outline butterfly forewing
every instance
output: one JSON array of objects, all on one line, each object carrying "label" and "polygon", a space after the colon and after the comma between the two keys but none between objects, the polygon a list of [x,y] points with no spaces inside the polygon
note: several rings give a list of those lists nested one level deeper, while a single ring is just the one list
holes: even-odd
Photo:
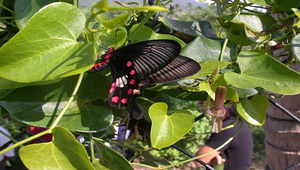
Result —
[{"label": "butterfly forewing", "polygon": [[123,47],[111,53],[111,63],[114,63],[115,60],[119,60],[120,57],[130,58],[130,60],[134,63],[134,67],[137,72],[139,78],[145,78],[163,68],[178,56],[180,52],[181,46],[176,41],[168,40],[153,40],[151,41],[146,41],[133,44]]},{"label": "butterfly forewing", "polygon": [[129,45],[121,48],[115,51],[110,51],[104,55],[104,61],[100,64],[94,66],[94,71],[101,67],[101,70],[104,64],[109,64],[111,71],[112,83],[109,92],[109,102],[111,106],[121,109],[125,108],[129,113],[129,118],[141,119],[142,115],[141,111],[137,104],[137,97],[143,96],[143,91],[149,84],[166,82],[178,80],[196,73],[200,70],[199,64],[195,61],[189,58],[185,57],[179,55],[181,47],[176,41],[168,40],[151,40]]}]

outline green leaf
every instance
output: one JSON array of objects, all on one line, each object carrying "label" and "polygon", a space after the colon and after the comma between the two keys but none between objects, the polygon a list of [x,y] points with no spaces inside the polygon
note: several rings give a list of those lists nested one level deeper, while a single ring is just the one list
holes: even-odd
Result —
[{"label": "green leaf", "polygon": [[[237,15],[233,15],[223,17],[229,20],[233,23],[236,23],[230,27],[233,27],[232,33],[234,34],[232,36],[236,33],[238,29],[242,29],[242,30],[247,37],[249,39],[254,42],[259,43],[265,42],[271,38],[271,35],[268,34],[264,35],[261,34],[262,31],[270,29],[276,22],[275,22],[274,18],[268,15],[256,15],[245,14],[241,14]],[[239,25],[242,24],[244,28],[241,27],[237,29],[238,28],[234,26]],[[228,38],[231,40],[234,38],[232,37]]]},{"label": "green leaf", "polygon": [[96,3],[93,7],[93,8],[97,8],[103,11],[107,11],[109,7],[109,0],[100,0],[100,1]]},{"label": "green leaf", "polygon": [[298,18],[298,21],[293,25],[296,26],[300,26],[300,10],[296,8],[292,8],[293,12],[295,13]]},{"label": "green leaf", "polygon": [[[77,80],[77,76],[65,78],[61,81],[51,85],[35,86],[26,87],[17,89],[10,93],[0,100],[0,105],[4,107],[15,119],[22,122],[33,126],[44,127],[49,127],[60,112],[65,106],[71,95]],[[59,125],[73,131],[94,132],[102,131],[109,127],[113,120],[112,112],[108,108],[86,104],[99,99],[107,98],[108,92],[104,89],[109,89],[110,83],[109,77],[93,74],[94,75],[89,75],[84,78],[77,95],[69,108],[58,124]]]},{"label": "green leaf", "polygon": [[[168,34],[160,34],[156,33],[151,29],[148,27],[144,26],[135,34],[134,35],[131,39],[132,41],[137,42],[149,40],[162,39],[168,39],[177,41],[181,46],[181,47],[185,46],[185,43],[183,41],[176,37]],[[139,25],[135,25],[131,28],[130,32],[131,32]]]},{"label": "green leaf", "polygon": [[163,18],[159,20],[168,27],[175,31],[188,35],[195,37],[202,35],[206,37],[211,38],[220,39],[216,34],[211,25],[210,22],[206,21],[184,21],[174,20],[167,17],[163,17]]},{"label": "green leaf", "polygon": [[0,77],[17,82],[26,83],[51,80],[76,74],[83,72],[89,69],[95,61],[96,57],[93,46],[93,43],[78,43],[76,40],[85,26],[85,18],[79,9],[72,5],[65,3],[54,3],[44,7],[33,16],[28,22],[26,26],[4,45],[0,49]]},{"label": "green leaf", "polygon": [[94,139],[96,146],[96,150],[97,152],[100,156],[100,162],[98,162],[107,168],[108,168],[112,170],[117,170],[121,169],[128,170],[133,170],[132,166],[127,161],[126,159],[114,150],[106,146],[100,141],[96,139],[95,141]]},{"label": "green leaf", "polygon": [[232,86],[230,87],[238,94],[239,98],[245,98],[253,96],[259,93],[256,89],[243,89]]},{"label": "green leaf", "polygon": [[245,51],[239,54],[238,60],[241,73],[240,74],[230,71],[226,72],[224,76],[226,81],[232,85],[240,88],[249,89],[253,88],[260,87],[272,92],[282,94],[291,95],[300,93],[300,74],[268,55],[252,52]]},{"label": "green leaf", "polygon": [[213,73],[215,69],[217,69],[219,66],[219,69],[223,69],[224,68],[228,65],[232,63],[228,62],[221,61],[215,60],[217,61],[200,61],[199,63],[201,67],[201,71],[194,75],[189,78],[195,78],[207,76]]},{"label": "green leaf", "polygon": [[291,50],[293,54],[293,56],[294,54],[298,62],[300,62],[300,34],[297,34],[291,41],[290,48],[291,46]]},{"label": "green leaf", "polygon": [[269,102],[267,98],[262,95],[255,95],[254,97],[249,100],[244,100],[237,104],[237,110],[240,115],[248,122],[252,124],[257,126],[261,126],[264,124],[267,110],[269,106]]},{"label": "green leaf", "polygon": [[29,83],[20,83],[8,80],[0,77],[0,89],[13,89],[26,86],[35,85],[40,85],[51,84],[56,82],[60,80],[60,79],[46,81],[42,81]]},{"label": "green leaf", "polygon": [[249,0],[249,2],[263,6],[270,6],[263,0]]},{"label": "green leaf", "polygon": [[73,0],[23,0],[19,1],[15,1],[15,10],[14,8],[15,13],[16,25],[17,23],[18,27],[20,30],[24,28],[30,18],[39,10],[46,5],[55,2],[66,2],[72,4],[73,2]]},{"label": "green leaf", "polygon": [[0,89],[0,99],[4,97],[8,94],[14,90],[15,89]]},{"label": "green leaf", "polygon": [[120,15],[117,17],[110,20],[109,20],[102,22],[102,26],[110,31],[107,32],[109,32],[114,29],[116,29],[122,26],[127,22],[129,18],[132,14],[133,13],[125,13],[127,14]]},{"label": "green leaf", "polygon": [[291,11],[292,8],[298,8],[300,5],[300,1],[296,0],[273,0],[273,2],[277,8],[283,11],[287,11],[285,12]]},{"label": "green leaf", "polygon": [[[203,36],[199,36],[194,40],[183,48],[181,52],[181,55],[189,57],[197,61],[204,61],[219,60],[220,55],[222,47],[222,43],[221,43],[217,41],[211,40]],[[230,61],[230,57],[234,54],[235,49],[233,48],[228,48],[228,46],[227,46],[224,53],[224,61]]]},{"label": "green leaf", "polygon": [[200,90],[202,91],[206,91],[212,99],[215,99],[215,94],[217,87],[222,86],[226,87],[227,91],[226,95],[225,100],[231,100],[235,102],[237,102],[239,99],[237,93],[232,89],[227,84],[225,80],[223,75],[218,75],[214,80],[214,84],[211,86],[208,82],[204,81],[200,83]]},{"label": "green leaf", "polygon": [[158,149],[169,146],[173,144],[182,138],[186,133],[190,131],[194,124],[194,118],[192,114],[188,111],[184,110],[179,110],[174,113],[170,115],[167,114],[168,107],[166,103],[154,103],[149,109],[149,115],[151,119],[152,123],[151,130],[151,143],[154,148],[158,148]]},{"label": "green leaf", "polygon": [[57,127],[53,129],[53,138],[52,142],[47,143],[35,144],[28,145],[21,148],[19,152],[22,161],[26,167],[32,170],[49,169],[63,169],[74,170],[78,169],[87,170],[93,170],[93,167],[89,160],[88,154],[85,149],[75,138],[70,132],[65,129],[61,127]]},{"label": "green leaf", "polygon": [[109,47],[115,47],[113,48],[117,49],[123,45],[125,41],[127,34],[127,30],[123,27],[119,27],[118,29],[108,34],[101,34],[99,38],[101,42],[100,43],[99,50],[103,55]]},{"label": "green leaf", "polygon": [[141,155],[145,160],[141,162],[140,163],[152,166],[153,167],[158,167],[162,165],[165,166],[171,165],[166,159],[162,157],[163,158],[157,158],[153,156],[150,152],[146,151],[144,153],[143,151]]}]

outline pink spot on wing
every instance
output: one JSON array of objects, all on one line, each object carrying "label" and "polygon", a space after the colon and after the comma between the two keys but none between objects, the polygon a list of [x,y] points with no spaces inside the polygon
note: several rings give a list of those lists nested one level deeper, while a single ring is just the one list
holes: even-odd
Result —
[{"label": "pink spot on wing", "polygon": [[132,94],[133,90],[131,89],[130,89],[127,91],[128,95]]},{"label": "pink spot on wing", "polygon": [[109,93],[112,93],[115,89],[115,87],[111,86],[110,91],[109,89]]},{"label": "pink spot on wing", "polygon": [[130,61],[127,62],[127,67],[131,67],[133,63]]},{"label": "pink spot on wing", "polygon": [[119,99],[119,97],[117,96],[115,96],[111,98],[111,101],[115,103],[118,103]]},{"label": "pink spot on wing", "polygon": [[112,83],[111,87],[114,87],[112,88],[116,87],[116,83],[114,83],[116,82]]},{"label": "pink spot on wing", "polygon": [[131,81],[130,79],[130,84],[133,85],[135,84],[135,80],[133,78]]},{"label": "pink spot on wing", "polygon": [[130,75],[134,75],[136,73],[135,70],[131,70],[130,73]]},{"label": "pink spot on wing", "polygon": [[121,101],[121,103],[125,104],[126,102],[127,104],[127,99],[125,98],[124,97]]}]

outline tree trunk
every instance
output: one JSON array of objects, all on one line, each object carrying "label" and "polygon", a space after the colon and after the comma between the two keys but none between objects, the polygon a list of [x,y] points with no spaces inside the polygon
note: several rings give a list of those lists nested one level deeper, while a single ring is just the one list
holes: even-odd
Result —
[{"label": "tree trunk", "polygon": [[[265,169],[270,170],[282,170],[288,168],[296,163],[300,162],[300,124],[288,116],[283,112],[271,104],[270,105],[267,115],[266,121],[264,125],[265,139],[266,156],[265,165]],[[293,96],[286,96],[283,98],[274,100],[291,112],[300,119],[300,95],[295,95]],[[295,170],[300,170],[300,165],[292,169]]]}]

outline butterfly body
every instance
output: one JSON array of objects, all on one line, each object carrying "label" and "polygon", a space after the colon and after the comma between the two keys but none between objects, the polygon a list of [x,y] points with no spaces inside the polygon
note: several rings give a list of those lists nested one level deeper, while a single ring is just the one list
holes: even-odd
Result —
[{"label": "butterfly body", "polygon": [[129,118],[140,119],[142,116],[140,108],[138,107],[136,99],[143,95],[143,90],[150,84],[162,83],[172,81],[178,80],[196,73],[200,70],[199,64],[195,61],[189,58],[179,55],[181,47],[176,41],[168,40],[150,40],[128,45],[115,50],[111,48],[100,58],[100,62],[92,67],[88,72],[94,72],[103,70],[105,67],[110,66],[112,82],[109,92],[109,104],[114,107],[121,109],[127,108],[126,109],[129,113]]}]

